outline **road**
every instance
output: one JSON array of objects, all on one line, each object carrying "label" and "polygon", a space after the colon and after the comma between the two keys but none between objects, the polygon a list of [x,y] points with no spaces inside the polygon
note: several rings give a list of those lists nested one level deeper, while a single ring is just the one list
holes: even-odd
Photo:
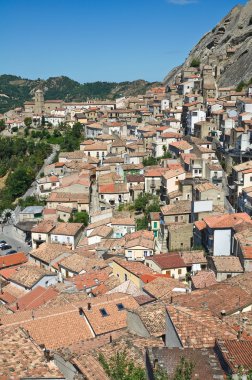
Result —
[{"label": "road", "polygon": [[[21,251],[27,253],[31,250],[31,247],[26,244],[17,234],[15,231],[15,229],[12,225],[8,225],[3,228],[3,233],[1,230],[0,233],[0,240],[4,240],[13,247],[11,248],[15,250],[17,251]],[[0,249],[0,256],[5,254],[8,250],[4,251],[1,251]]]}]

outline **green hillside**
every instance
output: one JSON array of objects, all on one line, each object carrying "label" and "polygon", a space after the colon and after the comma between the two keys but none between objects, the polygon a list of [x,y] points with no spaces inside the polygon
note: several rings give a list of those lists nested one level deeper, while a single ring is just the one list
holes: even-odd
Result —
[{"label": "green hillside", "polygon": [[17,76],[9,75],[0,75],[0,113],[4,113],[10,109],[17,107],[22,106],[25,101],[32,100],[35,91],[38,87],[42,87],[45,92],[45,99],[61,99],[65,101],[85,101],[88,99],[115,99],[121,96],[133,96],[144,93],[150,88],[161,84],[157,82],[148,82],[143,80],[139,80],[131,82],[123,82],[119,83],[113,82],[101,82],[85,83],[81,84],[65,76],[56,77],[52,77],[45,80],[38,79],[36,80],[25,79]]}]

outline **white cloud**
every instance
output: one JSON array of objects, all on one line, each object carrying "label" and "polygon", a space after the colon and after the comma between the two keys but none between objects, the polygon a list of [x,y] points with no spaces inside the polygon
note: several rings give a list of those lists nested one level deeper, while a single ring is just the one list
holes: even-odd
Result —
[{"label": "white cloud", "polygon": [[169,3],[177,5],[186,5],[194,3],[197,3],[197,0],[168,0]]}]

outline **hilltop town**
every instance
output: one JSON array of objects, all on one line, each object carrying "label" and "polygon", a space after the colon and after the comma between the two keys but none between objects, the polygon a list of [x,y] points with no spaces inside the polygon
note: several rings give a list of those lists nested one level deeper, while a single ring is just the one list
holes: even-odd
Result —
[{"label": "hilltop town", "polygon": [[[252,368],[252,145],[251,135],[252,115],[252,86],[239,92],[233,87],[219,87],[216,82],[215,71],[211,65],[200,65],[184,67],[172,84],[153,88],[136,97],[122,97],[112,101],[67,102],[59,100],[44,100],[44,90],[37,89],[33,100],[2,115],[2,138],[29,138],[45,131],[50,134],[80,127],[79,148],[68,151],[55,144],[52,160],[44,164],[22,200],[33,198],[33,203],[19,206],[14,202],[14,223],[2,219],[0,270],[0,334],[1,338],[0,359],[1,379],[34,378],[109,380],[104,360],[110,361],[118,351],[149,379],[165,379],[174,375],[185,359],[194,378],[210,380],[249,374]],[[11,242],[14,250],[10,251],[5,248]]]}]

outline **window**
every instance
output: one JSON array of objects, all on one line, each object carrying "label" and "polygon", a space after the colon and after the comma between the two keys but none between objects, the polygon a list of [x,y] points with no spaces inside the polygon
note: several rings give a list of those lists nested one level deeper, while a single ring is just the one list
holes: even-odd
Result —
[{"label": "window", "polygon": [[103,317],[105,317],[109,315],[106,310],[107,309],[104,308],[100,309],[100,312]]},{"label": "window", "polygon": [[58,241],[58,237],[56,235],[54,238],[55,241]]},{"label": "window", "polygon": [[120,311],[124,310],[124,305],[121,303],[120,303],[116,305],[118,309],[118,311]]},{"label": "window", "polygon": [[154,228],[157,228],[157,222],[154,222]]},{"label": "window", "polygon": [[178,269],[178,274],[181,275],[182,271],[181,269]]},{"label": "window", "polygon": [[252,181],[252,177],[250,177],[250,183]]},{"label": "window", "polygon": [[175,216],[175,222],[178,222],[178,216]]},{"label": "window", "polygon": [[171,273],[169,269],[168,271],[167,269],[166,274],[170,275]]},{"label": "window", "polygon": [[67,237],[67,241],[69,244],[70,240],[70,237]]},{"label": "window", "polygon": [[129,280],[128,279],[127,274],[124,274],[125,281]]},{"label": "window", "polygon": [[148,255],[148,251],[144,251],[144,256],[146,257]]}]

